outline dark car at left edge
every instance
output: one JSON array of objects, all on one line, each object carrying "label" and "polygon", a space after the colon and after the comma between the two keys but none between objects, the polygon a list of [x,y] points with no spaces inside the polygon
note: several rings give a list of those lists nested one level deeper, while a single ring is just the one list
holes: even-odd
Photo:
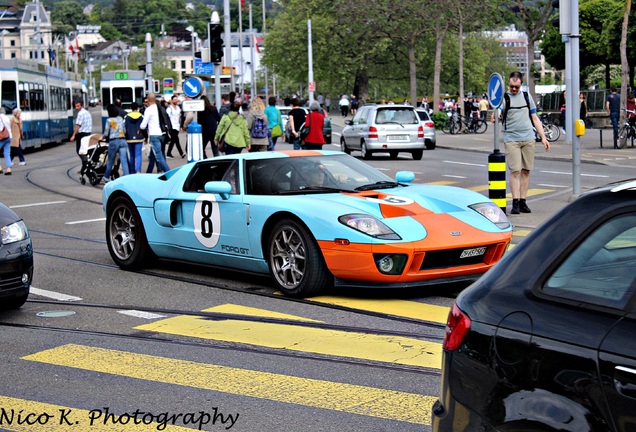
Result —
[{"label": "dark car at left edge", "polygon": [[12,210],[0,202],[0,230],[1,234],[0,253],[0,310],[16,309],[22,306],[27,300],[33,274],[33,251],[31,239],[24,221]]},{"label": "dark car at left edge", "polygon": [[433,407],[432,423],[434,431],[577,431],[636,431],[636,180],[630,180],[605,186],[582,195],[555,214],[521,242],[479,280],[460,293],[450,311],[444,340],[440,397]]}]

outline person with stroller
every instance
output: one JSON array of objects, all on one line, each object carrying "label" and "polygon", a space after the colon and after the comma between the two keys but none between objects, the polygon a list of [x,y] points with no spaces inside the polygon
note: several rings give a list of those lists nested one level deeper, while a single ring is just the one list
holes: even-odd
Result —
[{"label": "person with stroller", "polygon": [[115,161],[117,155],[119,155],[121,165],[124,175],[129,175],[129,169],[127,151],[127,144],[125,138],[124,125],[124,121],[119,115],[119,109],[113,104],[109,104],[107,110],[109,117],[106,122],[103,137],[108,140],[108,159],[105,173],[101,181],[101,185],[110,181],[110,177]]}]

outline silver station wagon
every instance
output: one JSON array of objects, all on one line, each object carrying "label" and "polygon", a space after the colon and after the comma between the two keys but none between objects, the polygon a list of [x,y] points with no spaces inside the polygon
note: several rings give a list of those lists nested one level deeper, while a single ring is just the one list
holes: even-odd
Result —
[{"label": "silver station wagon", "polygon": [[415,160],[421,160],[425,146],[424,129],[414,107],[407,105],[365,105],[358,110],[352,120],[345,121],[346,125],[342,132],[340,143],[342,151],[350,155],[353,150],[361,151],[363,159],[369,159],[373,153],[388,153],[391,158],[395,160],[400,152],[410,152]]}]

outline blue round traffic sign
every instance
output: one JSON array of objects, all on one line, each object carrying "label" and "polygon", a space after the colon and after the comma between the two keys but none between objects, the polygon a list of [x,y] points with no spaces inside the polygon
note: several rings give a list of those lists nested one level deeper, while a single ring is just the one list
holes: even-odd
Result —
[{"label": "blue round traffic sign", "polygon": [[504,86],[503,79],[501,75],[497,73],[493,73],[489,79],[488,88],[488,98],[490,103],[493,108],[498,108],[502,104],[503,100],[504,90]]},{"label": "blue round traffic sign", "polygon": [[204,87],[204,83],[200,78],[196,77],[189,77],[184,81],[183,88],[184,94],[189,97],[193,98],[197,98],[202,94]]}]

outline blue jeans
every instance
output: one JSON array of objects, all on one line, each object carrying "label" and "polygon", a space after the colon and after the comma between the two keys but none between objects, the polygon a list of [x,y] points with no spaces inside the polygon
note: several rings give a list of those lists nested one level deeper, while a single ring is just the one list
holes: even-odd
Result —
[{"label": "blue jeans", "polygon": [[112,170],[117,154],[119,154],[120,160],[120,164],[122,168],[124,175],[128,175],[129,173],[128,161],[127,152],[127,145],[125,139],[114,139],[109,142],[108,149],[108,159],[106,169],[104,174],[104,178],[108,180],[110,178]]},{"label": "blue jeans", "polygon": [[617,146],[618,136],[618,122],[620,114],[619,112],[610,112],[610,119],[612,124],[613,130],[613,142],[615,147]]},{"label": "blue jeans", "polygon": [[149,141],[151,148],[151,152],[149,156],[149,163],[147,168],[146,173],[152,173],[156,160],[157,167],[159,172],[166,172],[170,170],[162,150],[162,146],[164,138],[164,135],[149,135]]},{"label": "blue jeans", "polygon": [[128,143],[129,155],[129,170],[131,174],[141,172],[142,166],[142,152],[143,142],[139,142],[137,143]]},{"label": "blue jeans", "polygon": [[11,154],[11,138],[7,138],[5,139],[0,141],[0,150],[2,150],[4,156],[5,162],[7,168],[11,168],[13,164],[12,165]]}]

